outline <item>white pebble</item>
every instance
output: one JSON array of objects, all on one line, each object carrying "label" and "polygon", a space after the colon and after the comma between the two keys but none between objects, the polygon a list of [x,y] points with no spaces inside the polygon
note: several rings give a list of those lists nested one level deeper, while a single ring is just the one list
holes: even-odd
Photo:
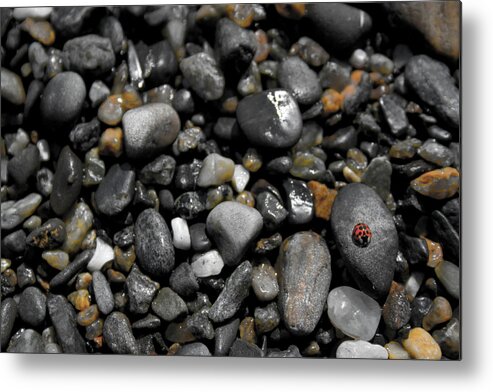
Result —
[{"label": "white pebble", "polygon": [[369,57],[367,53],[364,50],[360,49],[356,49],[352,54],[349,61],[352,66],[357,69],[365,69],[368,65],[369,61]]},{"label": "white pebble", "polygon": [[112,247],[98,237],[96,240],[96,248],[94,253],[92,257],[87,266],[88,271],[92,272],[96,271],[100,271],[107,263],[111,262],[114,258],[114,251]]},{"label": "white pebble", "polygon": [[372,344],[366,341],[358,340],[353,341],[349,340],[341,343],[337,349],[336,354],[336,358],[350,358],[373,359],[388,359],[388,353],[386,349],[380,345]]},{"label": "white pebble", "polygon": [[13,17],[17,20],[23,20],[29,17],[37,19],[48,19],[53,10],[53,7],[24,7],[22,8],[15,8],[13,11]]},{"label": "white pebble", "polygon": [[177,217],[172,219],[171,223],[173,235],[173,243],[175,248],[183,250],[189,250],[191,247],[191,241],[190,234],[187,222],[184,218]]},{"label": "white pebble", "polygon": [[405,288],[407,295],[413,300],[420,288],[424,278],[424,274],[421,272],[412,272],[411,274],[405,283]]},{"label": "white pebble", "polygon": [[36,146],[40,154],[40,158],[42,162],[46,162],[50,160],[50,149],[47,141],[48,140],[42,139],[37,142]]},{"label": "white pebble", "polygon": [[14,141],[12,142],[8,148],[8,153],[14,156],[18,154],[26,148],[30,141],[29,136],[23,129],[19,128],[17,132],[16,133]]},{"label": "white pebble", "polygon": [[196,276],[200,278],[205,277],[213,276],[219,274],[224,266],[223,260],[221,256],[217,250],[211,250],[199,256],[191,265],[193,271]]},{"label": "white pebble", "polygon": [[197,180],[197,185],[201,187],[217,186],[229,181],[232,179],[235,167],[234,161],[215,153],[212,153],[205,158]]},{"label": "white pebble", "polygon": [[235,165],[234,172],[232,180],[232,188],[239,193],[245,190],[246,186],[247,185],[250,178],[250,174],[248,170],[244,167],[242,165],[238,164],[239,165]]}]

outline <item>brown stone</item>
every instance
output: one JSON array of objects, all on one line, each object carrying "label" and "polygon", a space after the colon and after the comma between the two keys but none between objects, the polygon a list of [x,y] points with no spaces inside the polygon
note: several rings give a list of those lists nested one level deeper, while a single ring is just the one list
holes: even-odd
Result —
[{"label": "brown stone", "polygon": [[81,289],[83,290],[78,290],[69,294],[67,298],[78,311],[81,311],[87,309],[91,304],[91,298],[88,290],[86,289]]},{"label": "brown stone", "polygon": [[255,31],[255,35],[257,42],[257,50],[254,59],[254,61],[258,63],[262,62],[267,59],[268,56],[270,52],[270,46],[268,40],[267,34],[263,30],[259,29],[260,30]]},{"label": "brown stone", "polygon": [[423,195],[438,200],[449,198],[455,195],[459,189],[460,184],[459,173],[455,168],[447,167],[446,168],[433,170],[423,174],[411,182],[411,186],[414,190]]},{"label": "brown stone", "polygon": [[422,328],[418,327],[411,329],[407,338],[403,340],[403,346],[413,359],[440,360],[442,355],[440,347],[438,344],[428,332]]},{"label": "brown stone", "polygon": [[256,344],[256,340],[257,340],[255,332],[255,321],[253,317],[245,317],[241,322],[239,326],[240,338],[245,341],[252,344]]},{"label": "brown stone", "polygon": [[423,318],[422,325],[425,330],[429,331],[439,324],[444,323],[448,321],[452,318],[452,309],[450,304],[448,300],[443,297],[439,296],[434,299],[431,307],[427,315]]},{"label": "brown stone", "polygon": [[254,17],[254,10],[251,4],[228,4],[226,7],[226,13],[229,18],[238,25],[243,28],[247,28],[252,24]]},{"label": "brown stone", "polygon": [[427,266],[433,268],[437,267],[443,260],[443,253],[441,245],[426,238],[423,239],[425,239],[428,250],[428,257]]},{"label": "brown stone", "polygon": [[114,252],[115,256],[114,265],[116,269],[125,273],[129,273],[136,259],[135,248],[132,244],[128,249],[124,250],[117,246],[114,247]]},{"label": "brown stone", "polygon": [[118,128],[109,128],[104,131],[101,136],[99,142],[99,149],[100,155],[104,155],[109,156],[118,157],[122,154],[123,150],[123,132],[121,128],[117,127]]},{"label": "brown stone", "polygon": [[304,16],[306,12],[306,8],[305,4],[301,3],[283,3],[279,4],[275,4],[276,11],[282,16],[287,18],[296,20],[300,19]]},{"label": "brown stone", "polygon": [[337,112],[341,109],[343,101],[343,95],[337,91],[333,89],[327,89],[323,94],[321,99],[323,107],[324,114],[332,114]]},{"label": "brown stone", "polygon": [[251,192],[247,191],[242,191],[244,192],[239,193],[236,198],[236,201],[246,205],[253,208],[255,205],[255,199]]},{"label": "brown stone", "polygon": [[86,327],[90,325],[94,322],[99,318],[99,311],[97,305],[92,305],[78,313],[77,318],[77,323],[81,326]]},{"label": "brown stone", "polygon": [[315,212],[315,217],[329,221],[331,214],[332,206],[337,195],[337,191],[330,189],[325,185],[319,182],[315,181],[309,181],[307,185],[313,193],[314,198]]},{"label": "brown stone", "polygon": [[382,310],[383,319],[387,327],[394,331],[398,330],[404,326],[410,320],[411,314],[411,306],[407,298],[404,286],[393,281],[387,298]]},{"label": "brown stone", "polygon": [[51,46],[55,41],[55,32],[51,24],[47,21],[42,20],[38,21],[28,17],[24,21],[21,25],[22,28],[30,34],[32,38],[46,46]]}]

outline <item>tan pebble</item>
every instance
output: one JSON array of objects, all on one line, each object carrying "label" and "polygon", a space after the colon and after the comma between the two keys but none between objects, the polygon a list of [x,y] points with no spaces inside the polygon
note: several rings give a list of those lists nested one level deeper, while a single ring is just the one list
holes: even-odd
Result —
[{"label": "tan pebble", "polygon": [[330,189],[325,185],[319,182],[315,181],[309,181],[307,185],[308,185],[314,196],[315,212],[316,217],[323,219],[328,221],[330,219],[332,206],[334,202],[337,195],[337,191]]},{"label": "tan pebble", "polygon": [[76,282],[76,286],[75,286],[77,290],[87,289],[90,285],[92,282],[92,274],[87,272],[82,273],[78,274]]},{"label": "tan pebble", "polygon": [[262,158],[255,148],[249,148],[246,152],[243,158],[243,165],[248,171],[253,172],[257,172],[262,166]]},{"label": "tan pebble", "polygon": [[108,125],[112,126],[116,126],[121,122],[124,112],[122,105],[122,99],[120,94],[110,96],[98,107],[98,119],[102,122]]},{"label": "tan pebble", "polygon": [[28,17],[24,21],[20,26],[31,35],[31,37],[46,46],[51,46],[55,41],[55,32],[51,24],[47,21],[38,21]]},{"label": "tan pebble", "polygon": [[267,59],[268,56],[270,51],[270,46],[268,40],[267,34],[262,30],[260,29],[254,32],[257,40],[257,50],[254,59],[254,61],[258,63],[262,62]]},{"label": "tan pebble", "polygon": [[254,10],[251,4],[228,4],[226,7],[226,13],[229,18],[234,22],[241,27],[246,28],[252,24],[254,16]]},{"label": "tan pebble", "polygon": [[438,344],[428,332],[422,328],[418,327],[412,329],[409,333],[408,338],[403,340],[403,346],[410,356],[415,359],[436,360],[440,360],[442,355],[440,347]]},{"label": "tan pebble", "polygon": [[256,344],[255,323],[255,321],[253,317],[245,317],[241,322],[239,326],[240,335],[240,339],[252,344]]},{"label": "tan pebble", "polygon": [[454,196],[460,188],[459,172],[455,168],[447,167],[446,168],[434,170],[423,174],[411,182],[411,186],[414,190],[423,195],[434,199],[441,200]]},{"label": "tan pebble", "polygon": [[227,98],[223,101],[222,106],[223,110],[227,113],[235,113],[238,105],[238,98],[235,96]]},{"label": "tan pebble", "polygon": [[126,278],[124,274],[120,272],[110,268],[106,272],[107,277],[109,282],[112,283],[124,283],[126,280]]},{"label": "tan pebble", "polygon": [[135,248],[132,244],[128,249],[124,250],[117,246],[114,247],[115,258],[114,263],[114,267],[118,270],[126,273],[130,272],[131,269],[136,259]]},{"label": "tan pebble", "polygon": [[409,354],[404,348],[401,344],[395,341],[391,341],[384,346],[387,350],[389,354],[389,359],[399,360],[403,360],[410,359],[410,355]]},{"label": "tan pebble", "polygon": [[337,112],[341,109],[343,101],[343,95],[337,91],[333,89],[327,89],[323,94],[321,99],[323,107],[324,114],[332,114]]},{"label": "tan pebble", "polygon": [[77,310],[81,311],[87,309],[91,304],[91,298],[89,293],[87,289],[81,289],[83,290],[78,290],[69,294],[67,298]]},{"label": "tan pebble", "polygon": [[237,195],[236,200],[237,201],[248,206],[253,208],[255,205],[255,199],[252,193],[248,191],[243,191]]},{"label": "tan pebble", "polygon": [[443,253],[441,245],[426,238],[424,238],[426,242],[429,256],[428,257],[427,266],[433,268],[437,267],[443,260]]},{"label": "tan pebble", "polygon": [[102,155],[117,157],[121,156],[123,152],[123,132],[121,128],[117,127],[118,128],[107,128],[102,134],[99,141],[99,153]]},{"label": "tan pebble", "polygon": [[42,254],[42,258],[52,267],[58,270],[63,270],[69,263],[69,256],[66,252],[59,250],[53,250],[51,251],[44,251]]},{"label": "tan pebble", "polygon": [[448,300],[443,297],[439,296],[434,299],[431,307],[427,315],[423,318],[422,325],[425,330],[429,331],[437,325],[449,321],[452,317],[452,309],[450,304]]},{"label": "tan pebble", "polygon": [[357,183],[361,182],[361,178],[351,169],[347,166],[346,165],[343,169],[343,174],[346,180],[351,183]]},{"label": "tan pebble", "polygon": [[167,356],[173,356],[178,352],[181,347],[181,344],[179,343],[173,343],[169,348],[167,354]]},{"label": "tan pebble", "polygon": [[66,227],[67,236],[62,248],[62,250],[70,254],[74,254],[80,250],[84,238],[91,228],[93,223],[93,215],[88,205],[83,202],[80,202],[68,213],[64,220]]},{"label": "tan pebble", "polygon": [[308,346],[304,349],[303,354],[307,356],[311,356],[311,357],[320,355],[320,348],[319,344],[315,341],[311,341]]},{"label": "tan pebble", "polygon": [[86,327],[93,323],[94,322],[99,318],[99,310],[97,306],[98,305],[92,305],[85,309],[83,310],[77,314],[77,323],[81,326]]},{"label": "tan pebble", "polygon": [[92,249],[96,247],[96,241],[97,235],[96,230],[92,229],[94,230],[90,230],[84,238],[81,245],[81,249],[84,250],[88,249]]}]

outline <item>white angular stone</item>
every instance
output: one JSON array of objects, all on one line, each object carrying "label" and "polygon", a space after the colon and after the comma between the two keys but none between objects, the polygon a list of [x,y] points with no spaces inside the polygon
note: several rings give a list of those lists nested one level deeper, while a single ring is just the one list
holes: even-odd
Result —
[{"label": "white angular stone", "polygon": [[199,256],[191,265],[193,271],[196,276],[200,278],[218,275],[221,271],[224,266],[223,260],[221,256],[217,250],[211,250]]},{"label": "white angular stone", "polygon": [[229,181],[232,179],[235,168],[234,161],[215,153],[212,153],[205,158],[197,180],[197,185],[201,187],[217,186]]},{"label": "white angular stone", "polygon": [[346,335],[353,338],[367,341],[373,338],[377,329],[381,316],[381,310],[379,304],[372,298],[360,291],[348,286],[342,286],[334,289],[330,292],[327,300],[328,306],[328,315],[332,324]]},{"label": "white angular stone", "polygon": [[43,140],[39,140],[36,144],[36,146],[40,154],[40,158],[42,162],[46,162],[50,160],[50,150],[49,145],[46,139],[41,139]]},{"label": "white angular stone", "polygon": [[388,359],[388,353],[386,349],[380,345],[372,344],[366,341],[360,340],[351,341],[349,340],[341,343],[337,349],[336,354],[336,358],[347,358],[374,359]]},{"label": "white angular stone", "polygon": [[53,10],[53,7],[23,7],[21,8],[15,8],[13,11],[13,17],[17,20],[23,20],[29,17],[37,19],[48,19]]},{"label": "white angular stone", "polygon": [[114,260],[114,252],[113,248],[101,239],[97,237],[96,242],[96,248],[92,257],[87,266],[88,271],[92,272],[96,271],[100,271],[106,264]]},{"label": "white angular stone", "polygon": [[175,217],[177,218],[172,219],[171,224],[173,236],[173,245],[178,249],[185,250],[189,250],[191,247],[191,239],[188,225],[186,220],[180,217]]},{"label": "white angular stone", "polygon": [[239,165],[235,165],[234,172],[232,180],[232,187],[233,187],[235,191],[240,192],[244,191],[248,182],[250,178],[250,174],[248,170],[242,165],[238,164]]}]

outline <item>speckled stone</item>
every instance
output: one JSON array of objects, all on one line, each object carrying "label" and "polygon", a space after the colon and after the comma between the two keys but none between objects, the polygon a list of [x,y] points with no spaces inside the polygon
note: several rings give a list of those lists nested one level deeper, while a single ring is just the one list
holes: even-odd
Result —
[{"label": "speckled stone", "polygon": [[115,305],[113,294],[109,283],[103,273],[99,271],[94,271],[92,275],[92,285],[96,302],[100,311],[103,315],[107,315],[111,313],[114,309]]},{"label": "speckled stone", "polygon": [[347,358],[374,359],[388,359],[388,354],[387,350],[383,347],[379,345],[360,340],[351,341],[349,340],[341,343],[338,347],[336,353],[336,358]]},{"label": "speckled stone", "polygon": [[417,327],[412,329],[409,333],[408,337],[402,341],[403,346],[413,359],[440,360],[442,356],[441,350],[438,344],[429,333],[422,328]]},{"label": "speckled stone", "polygon": [[186,304],[180,296],[171,289],[167,287],[163,287],[165,288],[160,289],[153,301],[151,305],[153,312],[165,321],[169,322],[174,320],[178,317],[187,313],[187,308]]},{"label": "speckled stone", "polygon": [[459,189],[460,183],[459,173],[455,168],[445,167],[446,168],[429,171],[423,174],[411,182],[411,186],[414,190],[423,195],[434,199],[441,200],[454,196]]},{"label": "speckled stone", "polygon": [[142,273],[136,266],[134,266],[127,278],[125,284],[125,289],[128,296],[129,312],[137,314],[146,314],[148,311],[154,297],[159,288],[159,284],[153,281],[147,276]]},{"label": "speckled stone", "polygon": [[64,67],[69,70],[77,72],[82,75],[96,77],[103,75],[110,70],[115,64],[115,56],[111,45],[111,41],[107,38],[92,34],[87,35],[74,38],[66,42],[63,47]]},{"label": "speckled stone", "polygon": [[33,327],[37,327],[41,325],[44,321],[46,316],[46,296],[37,287],[32,286],[25,288],[22,293],[19,300],[18,309],[19,315],[22,321],[28,325]]},{"label": "speckled stone", "polygon": [[393,281],[389,294],[383,307],[383,319],[387,327],[394,331],[398,330],[408,323],[411,317],[411,306],[407,298],[407,294],[403,285],[401,285]]},{"label": "speckled stone", "polygon": [[130,204],[133,199],[135,188],[135,172],[130,165],[126,163],[122,164],[115,163],[109,170],[99,185],[95,193],[94,198],[95,203],[99,212],[109,216],[113,216],[120,213]]},{"label": "speckled stone", "polygon": [[[349,184],[339,191],[332,209],[331,225],[338,248],[345,262],[361,289],[372,296],[379,297],[387,294],[393,277],[399,241],[393,218],[390,212],[375,191],[363,184]],[[371,243],[365,247],[359,247],[353,241],[352,237],[353,227],[359,223],[366,223],[372,232]]]},{"label": "speckled stone", "polygon": [[17,304],[13,298],[5,298],[1,300],[0,311],[0,348],[4,351],[11,337],[11,333],[17,316]]},{"label": "speckled stone", "polygon": [[317,234],[313,232],[299,232],[288,238],[283,242],[276,266],[278,272],[279,288],[278,305],[284,324],[290,332],[296,335],[308,335],[314,330],[322,314],[327,297],[332,274],[331,269],[331,257],[325,241]]},{"label": "speckled stone", "polygon": [[129,354],[138,355],[138,346],[135,338],[132,332],[130,322],[126,315],[120,312],[113,312],[105,320],[103,331],[103,336],[105,341],[112,352],[116,354]]}]

